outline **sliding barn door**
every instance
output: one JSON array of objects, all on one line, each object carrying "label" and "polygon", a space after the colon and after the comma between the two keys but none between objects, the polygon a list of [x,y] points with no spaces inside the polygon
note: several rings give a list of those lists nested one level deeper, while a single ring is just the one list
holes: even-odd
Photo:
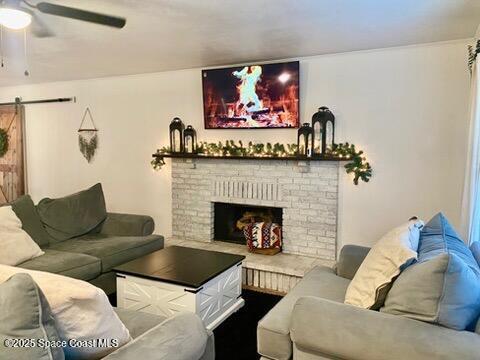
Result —
[{"label": "sliding barn door", "polygon": [[16,106],[0,106],[0,128],[6,130],[9,138],[9,142],[8,150],[4,156],[0,158],[0,204],[8,203],[18,198],[26,192],[25,177],[24,150],[23,136],[24,128],[24,107],[20,105]]}]

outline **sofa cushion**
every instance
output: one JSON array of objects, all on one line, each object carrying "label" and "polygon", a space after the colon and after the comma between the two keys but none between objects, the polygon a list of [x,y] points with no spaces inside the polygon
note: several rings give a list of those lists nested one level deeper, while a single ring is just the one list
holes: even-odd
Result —
[{"label": "sofa cushion", "polygon": [[320,266],[315,268],[308,272],[304,277],[271,311],[260,320],[257,329],[258,352],[262,355],[268,358],[278,360],[289,360],[292,356],[292,345],[289,332],[292,312],[296,302],[300,297],[307,296],[315,296],[338,302],[343,303],[346,291],[350,280],[337,276],[331,268]]},{"label": "sofa cushion", "polygon": [[145,215],[115,213],[114,213],[109,212],[106,219],[101,228],[101,233],[110,235],[133,236],[147,236],[153,233],[155,226],[154,220],[151,216]]},{"label": "sofa cushion", "polygon": [[27,261],[17,266],[22,268],[34,270],[50,272],[87,281],[95,278],[101,274],[101,262],[98,258],[88,255],[63,251],[59,251],[51,249],[45,249],[45,254],[36,258]]},{"label": "sofa cushion", "polygon": [[347,290],[344,303],[368,309],[378,310],[383,304],[394,278],[399,275],[402,270],[417,259],[417,251],[419,242],[420,230],[424,225],[423,221],[418,220],[415,218],[400,226],[394,228],[381,238],[371,249],[356,273]]},{"label": "sofa cushion", "polygon": [[46,247],[49,245],[51,238],[45,229],[40,219],[39,215],[35,206],[30,196],[29,195],[25,195],[20,197],[11,203],[12,208],[15,213],[22,223],[22,229],[29,234],[32,239],[41,247]]},{"label": "sofa cushion", "polygon": [[103,192],[101,184],[97,184],[88,189],[62,198],[53,199],[47,198],[40,201],[37,207],[38,212],[42,222],[46,230],[52,238],[52,242],[59,242],[84,235],[93,231],[99,231],[101,225],[107,216]]},{"label": "sofa cushion", "polygon": [[199,360],[204,359],[213,360],[215,354],[211,353],[210,357],[203,357],[208,348],[210,335],[205,328],[203,322],[196,314],[187,312],[180,313],[166,319],[160,324],[154,327],[145,333],[106,357],[105,360],[124,360],[128,359],[155,360]]},{"label": "sofa cushion", "polygon": [[155,235],[145,236],[111,236],[103,234],[97,234],[93,235],[87,235],[80,238],[66,240],[52,245],[51,248],[57,250],[86,254],[93,256],[101,260],[102,272],[107,272],[116,266],[163,248],[164,241],[162,236]]},{"label": "sofa cushion", "polygon": [[[17,273],[28,273],[42,291],[49,303],[60,339],[66,341],[75,339],[79,341],[77,345],[69,343],[63,349],[66,359],[98,359],[113,351],[131,340],[128,330],[119,319],[109,302],[108,298],[102,290],[84,281],[67,277],[61,275],[9,266],[0,265],[0,282],[4,281]],[[96,339],[117,339],[118,343],[108,342],[104,344],[93,344],[93,346],[77,346],[85,341],[91,342]]]},{"label": "sofa cushion", "polygon": [[363,261],[366,257],[371,249],[370,247],[366,247],[355,245],[346,245],[342,247],[337,263],[336,263],[334,268],[337,275],[350,280],[354,277],[359,268]]},{"label": "sofa cushion", "polygon": [[119,318],[129,331],[132,338],[136,338],[157,325],[163,322],[167,318],[164,316],[147,313],[141,311],[137,311],[126,309],[118,308],[114,308]]},{"label": "sofa cushion", "polygon": [[480,268],[471,252],[442,214],[438,214],[422,229],[418,254],[418,262],[402,272],[393,285],[386,299],[385,304],[381,311],[395,315],[399,315],[440,325],[457,330],[463,330],[470,326],[475,327],[474,323],[480,315]]},{"label": "sofa cushion", "polygon": [[37,341],[52,341],[59,342],[60,338],[55,325],[55,321],[48,303],[44,295],[30,275],[26,274],[16,274],[0,285],[0,328],[0,358],[5,359],[28,359],[51,360],[64,360],[64,354],[61,347],[22,346],[14,347],[9,347],[5,346],[5,339],[31,339],[35,341],[35,346]]}]

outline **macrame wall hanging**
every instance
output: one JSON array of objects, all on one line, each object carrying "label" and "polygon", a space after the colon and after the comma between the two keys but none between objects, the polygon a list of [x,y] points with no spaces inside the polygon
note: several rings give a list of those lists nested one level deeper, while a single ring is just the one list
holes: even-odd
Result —
[{"label": "macrame wall hanging", "polygon": [[[78,130],[79,142],[79,147],[80,151],[83,155],[89,164],[91,162],[96,152],[98,145],[98,130],[95,125],[94,121],[89,108],[87,107],[82,118],[80,126]],[[89,117],[91,124],[90,128],[84,127],[87,116]]]},{"label": "macrame wall hanging", "polygon": [[474,45],[472,45],[468,46],[468,54],[469,52],[468,61],[468,65],[470,72],[471,73],[472,73],[473,65],[477,57],[480,52],[480,40],[477,40],[475,47]]}]

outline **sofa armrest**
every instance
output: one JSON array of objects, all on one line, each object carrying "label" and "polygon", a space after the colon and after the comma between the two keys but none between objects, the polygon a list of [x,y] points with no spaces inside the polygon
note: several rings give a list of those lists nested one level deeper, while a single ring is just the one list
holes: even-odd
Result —
[{"label": "sofa armrest", "polygon": [[169,360],[173,359],[182,360],[215,360],[215,355],[213,345],[213,334],[205,329],[203,323],[198,316],[192,313],[183,313],[167,319],[161,323],[104,358],[106,360],[129,360],[133,359],[146,360]]},{"label": "sofa armrest", "polygon": [[105,221],[102,227],[101,234],[127,236],[147,236],[153,233],[155,225],[152,217],[144,215],[123,214],[117,213],[108,213]]},{"label": "sofa armrest", "polygon": [[371,248],[362,246],[352,245],[345,245],[341,250],[338,262],[336,264],[336,271],[337,275],[349,279],[353,279],[354,276],[361,264],[364,260]]},{"label": "sofa armrest", "polygon": [[296,348],[302,351],[315,354],[329,358],[336,358],[356,360],[384,360],[388,354],[389,359],[395,360],[406,359],[424,360],[439,359],[478,359],[478,349],[480,349],[480,336],[475,333],[464,331],[458,331],[399,316],[358,308],[353,306],[313,297],[303,297],[297,301],[293,311],[290,333]]}]

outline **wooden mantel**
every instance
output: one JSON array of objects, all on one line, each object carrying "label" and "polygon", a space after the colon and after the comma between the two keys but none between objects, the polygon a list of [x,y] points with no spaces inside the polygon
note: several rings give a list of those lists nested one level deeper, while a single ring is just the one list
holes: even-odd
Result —
[{"label": "wooden mantel", "polygon": [[221,159],[244,160],[272,160],[281,161],[285,160],[302,161],[349,161],[344,157],[336,157],[329,155],[315,155],[310,157],[306,156],[288,156],[284,157],[266,156],[244,156],[222,155],[217,156],[215,155],[195,154],[189,153],[166,153],[162,154],[156,153],[152,155],[152,157],[167,158],[194,159]]}]

